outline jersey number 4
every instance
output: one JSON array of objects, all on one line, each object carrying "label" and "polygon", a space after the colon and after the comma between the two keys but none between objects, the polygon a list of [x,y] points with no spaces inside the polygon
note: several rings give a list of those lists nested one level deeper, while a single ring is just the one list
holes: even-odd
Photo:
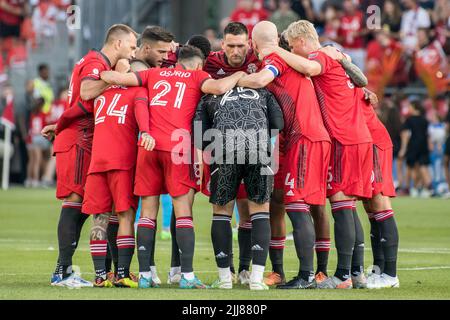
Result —
[{"label": "jersey number 4", "polygon": [[[159,93],[154,96],[150,103],[150,106],[167,106],[168,101],[161,99],[166,95],[173,89],[170,83],[164,80],[161,80],[154,85],[153,89],[156,90],[163,89]],[[174,103],[174,108],[180,109],[185,92],[186,88],[186,84],[182,82],[175,82],[175,86],[178,90]]]},{"label": "jersey number 4", "polygon": [[127,108],[128,110],[128,105],[122,106],[123,107],[116,108],[119,101],[122,95],[120,94],[115,94],[112,100],[105,113],[101,114],[104,108],[106,103],[106,98],[102,95],[96,98],[94,102],[95,118],[95,125],[99,124],[104,122],[107,116],[118,117],[118,124],[125,124],[126,116]]}]

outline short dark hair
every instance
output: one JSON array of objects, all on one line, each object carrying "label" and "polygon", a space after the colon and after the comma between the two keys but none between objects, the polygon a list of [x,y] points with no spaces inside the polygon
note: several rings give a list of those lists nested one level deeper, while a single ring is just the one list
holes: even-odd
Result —
[{"label": "short dark hair", "polygon": [[201,35],[194,35],[188,40],[187,45],[190,45],[197,48],[201,50],[205,58],[208,57],[211,51],[211,44],[207,38],[205,36]]},{"label": "short dark hair", "polygon": [[152,41],[154,42],[161,41],[169,43],[173,41],[176,37],[170,32],[161,27],[157,26],[148,26],[150,27],[146,27],[142,33],[141,38],[141,44],[143,40],[144,41]]},{"label": "short dark hair", "polygon": [[108,43],[112,41],[116,37],[122,34],[132,34],[137,37],[137,33],[130,27],[126,25],[122,24],[115,24],[108,29],[107,34],[105,39],[105,43]]},{"label": "short dark hair", "polygon": [[38,71],[39,73],[45,70],[46,68],[48,71],[49,67],[47,64],[43,63],[41,64],[39,64],[38,67]]},{"label": "short dark hair", "polygon": [[205,57],[200,49],[195,47],[191,45],[187,45],[182,47],[181,46],[178,56],[178,60],[180,61],[184,61],[189,60],[193,58],[199,58],[203,61],[204,61]]},{"label": "short dark hair", "polygon": [[239,22],[230,22],[225,28],[223,34],[224,32],[224,36],[228,34],[236,35],[240,35],[245,34],[248,36],[248,31],[247,27],[243,24]]}]

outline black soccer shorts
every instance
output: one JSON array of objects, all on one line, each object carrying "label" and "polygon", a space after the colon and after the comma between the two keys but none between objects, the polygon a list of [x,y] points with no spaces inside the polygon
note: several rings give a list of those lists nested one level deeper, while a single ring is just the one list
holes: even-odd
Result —
[{"label": "black soccer shorts", "polygon": [[243,179],[249,200],[261,205],[269,201],[273,190],[274,179],[273,172],[269,166],[264,164],[217,164],[213,163],[211,166],[211,190],[210,203],[217,205],[223,206],[236,199],[239,187]]}]

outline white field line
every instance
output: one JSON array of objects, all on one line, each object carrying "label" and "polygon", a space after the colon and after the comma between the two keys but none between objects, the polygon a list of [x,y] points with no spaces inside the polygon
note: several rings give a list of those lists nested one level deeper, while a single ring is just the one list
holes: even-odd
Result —
[{"label": "white field line", "polygon": [[[425,267],[403,268],[399,268],[396,270],[401,271],[420,271],[435,270],[439,270],[450,269],[450,266],[432,266],[430,267]],[[50,273],[0,273],[0,276],[24,276],[33,275],[46,276],[50,276]],[[196,273],[208,274],[217,273],[217,271],[215,270],[195,270]],[[94,273],[92,272],[82,272],[82,275],[94,275]],[[293,273],[293,274],[298,272],[298,270],[287,270],[286,273]],[[331,271],[333,270],[328,270]]]}]

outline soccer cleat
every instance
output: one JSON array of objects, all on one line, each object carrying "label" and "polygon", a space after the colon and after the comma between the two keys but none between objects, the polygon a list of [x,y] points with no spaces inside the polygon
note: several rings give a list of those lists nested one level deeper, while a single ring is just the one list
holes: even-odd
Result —
[{"label": "soccer cleat", "polygon": [[251,273],[250,272],[246,270],[243,270],[239,273],[238,278],[238,283],[239,283],[243,285],[249,285],[250,281],[250,277]]},{"label": "soccer cleat", "polygon": [[182,274],[179,284],[179,288],[182,289],[207,289],[208,287],[204,284],[195,276],[194,279],[189,281],[190,280],[185,279],[183,275]]},{"label": "soccer cleat", "polygon": [[299,277],[294,277],[293,279],[288,282],[284,284],[281,284],[276,287],[278,289],[315,289],[317,288],[317,284],[315,280],[313,280],[309,282]]},{"label": "soccer cleat", "polygon": [[264,279],[264,283],[269,286],[285,284],[286,282],[286,280],[284,276],[283,277],[278,273],[274,272],[270,272]]},{"label": "soccer cleat", "polygon": [[130,272],[129,275],[130,279],[135,282],[138,282],[138,278],[134,273]]},{"label": "soccer cleat", "polygon": [[93,283],[89,281],[83,279],[79,274],[75,273],[74,276],[73,281],[80,287],[93,287]]},{"label": "soccer cleat", "polygon": [[326,280],[327,278],[328,280],[328,276],[323,273],[324,272],[320,272],[315,275],[315,280],[317,284],[319,284]]},{"label": "soccer cleat", "polygon": [[375,277],[369,280],[367,284],[367,288],[372,289],[376,289],[395,288],[399,288],[400,286],[399,280],[398,277],[392,277],[386,274],[382,274],[381,276]]},{"label": "soccer cleat", "polygon": [[65,278],[60,280],[59,282],[55,283],[55,286],[62,287],[66,287],[70,289],[77,289],[81,288],[81,286],[79,282],[78,282],[74,273],[72,273],[67,277]]},{"label": "soccer cleat", "polygon": [[139,287],[138,282],[133,281],[131,278],[121,278],[123,279],[118,279],[114,284],[115,287],[128,288],[137,288]]},{"label": "soccer cleat", "polygon": [[152,272],[152,277],[151,275],[152,280],[155,284],[159,286],[162,283],[156,272]]},{"label": "soccer cleat", "polygon": [[62,276],[61,274],[53,273],[51,279],[51,286],[55,286],[62,280]]},{"label": "soccer cleat", "polygon": [[108,272],[107,274],[107,278],[110,282],[114,284],[117,280],[117,279],[114,272]]},{"label": "soccer cleat", "polygon": [[269,286],[264,283],[264,281],[258,282],[254,282],[250,281],[249,286],[250,290],[257,290],[261,291],[262,290],[269,290]]},{"label": "soccer cleat", "polygon": [[212,283],[211,288],[216,289],[232,289],[233,285],[231,278],[229,281],[225,281],[220,279],[217,279]]},{"label": "soccer cleat", "polygon": [[95,286],[93,287],[104,288],[111,288],[113,287],[113,283],[107,278],[105,279],[101,277],[96,277],[93,285]]},{"label": "soccer cleat", "polygon": [[319,284],[317,284],[317,288],[320,289],[352,289],[352,282],[351,278],[347,279],[348,280],[343,281],[338,278],[334,276],[333,277],[329,277],[325,280]]},{"label": "soccer cleat", "polygon": [[171,285],[169,284],[179,284],[179,283],[181,279],[181,273],[177,273],[171,276],[170,272],[168,273],[167,284]]},{"label": "soccer cleat", "polygon": [[362,273],[361,273],[357,276],[351,276],[352,284],[353,288],[358,289],[363,289],[367,288],[367,280],[364,274]]},{"label": "soccer cleat", "polygon": [[141,276],[140,277],[138,283],[138,288],[144,289],[153,288],[159,288],[159,285],[155,283],[152,279],[153,278],[148,278]]},{"label": "soccer cleat", "polygon": [[160,238],[161,236],[161,240],[171,240],[172,237],[170,231],[164,230],[162,230],[161,233]]},{"label": "soccer cleat", "polygon": [[378,286],[379,279],[381,276],[380,274],[376,273],[370,273],[367,277],[367,288],[370,289],[377,289],[377,284]]}]

